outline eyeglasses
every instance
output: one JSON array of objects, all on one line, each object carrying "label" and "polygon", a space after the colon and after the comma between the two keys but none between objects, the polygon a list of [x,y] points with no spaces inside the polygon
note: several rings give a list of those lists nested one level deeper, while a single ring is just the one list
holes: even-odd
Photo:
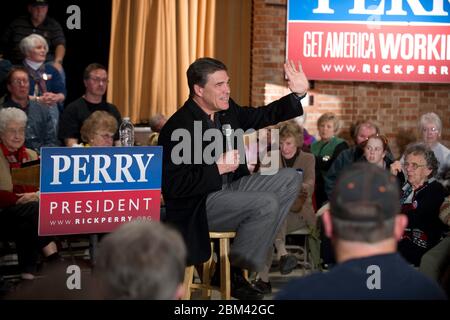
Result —
[{"label": "eyeglasses", "polygon": [[421,130],[425,133],[428,132],[437,133],[438,131],[439,130],[435,127],[430,127],[432,128],[424,128]]},{"label": "eyeglasses", "polygon": [[13,79],[12,81],[11,79],[11,84],[18,85],[27,85],[29,84],[29,80],[25,79]]},{"label": "eyeglasses", "polygon": [[101,83],[102,82],[106,84],[110,83],[108,82],[110,81],[106,78],[102,78],[93,77],[89,78],[89,79],[97,83]]},{"label": "eyeglasses", "polygon": [[112,134],[101,134],[97,133],[96,135],[97,135],[104,139],[105,140],[110,140],[108,139],[112,140],[114,139],[114,135]]},{"label": "eyeglasses", "polygon": [[420,167],[425,167],[428,165],[424,164],[420,165],[416,163],[411,163],[405,162],[404,161],[403,166],[405,169],[409,167],[410,167],[414,170],[416,170]]},{"label": "eyeglasses", "polygon": [[24,135],[25,133],[25,128],[21,128],[17,129],[7,128],[4,132],[9,135],[11,136],[20,135]]}]

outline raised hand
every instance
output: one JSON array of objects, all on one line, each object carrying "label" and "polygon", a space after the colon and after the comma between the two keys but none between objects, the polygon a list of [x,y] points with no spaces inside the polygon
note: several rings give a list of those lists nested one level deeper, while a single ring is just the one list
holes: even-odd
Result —
[{"label": "raised hand", "polygon": [[300,62],[298,62],[298,69],[293,61],[289,59],[284,65],[284,67],[288,82],[288,86],[291,91],[299,96],[303,96],[309,88],[309,83],[303,70]]}]

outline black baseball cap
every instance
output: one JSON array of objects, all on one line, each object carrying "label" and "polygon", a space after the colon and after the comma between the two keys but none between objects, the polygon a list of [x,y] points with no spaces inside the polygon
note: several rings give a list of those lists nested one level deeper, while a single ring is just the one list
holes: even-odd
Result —
[{"label": "black baseball cap", "polygon": [[364,222],[381,222],[393,218],[396,214],[400,213],[400,193],[398,184],[395,177],[386,170],[369,163],[356,163],[345,170],[339,177],[334,190],[330,203],[331,216],[345,221]]},{"label": "black baseball cap", "polygon": [[48,1],[46,0],[31,0],[30,2],[29,0],[29,4],[33,6],[48,6]]}]

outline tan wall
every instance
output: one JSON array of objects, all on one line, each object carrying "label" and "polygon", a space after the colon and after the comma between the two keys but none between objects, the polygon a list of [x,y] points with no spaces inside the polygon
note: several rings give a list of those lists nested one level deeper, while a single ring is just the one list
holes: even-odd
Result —
[{"label": "tan wall", "polygon": [[[437,113],[443,122],[443,129],[442,142],[450,148],[450,84],[380,83],[362,82],[314,81],[314,88],[310,91],[313,98],[313,105],[306,107],[307,117],[305,128],[317,137],[316,120],[324,112],[331,111],[341,116],[344,137],[348,133],[348,129],[351,123],[361,119],[370,119],[379,125],[382,132],[390,138],[390,144],[395,156],[399,154],[398,142],[403,141],[399,134],[409,138],[415,134],[418,120],[421,114],[432,111]],[[261,105],[269,102],[287,93],[286,84],[283,77],[283,64],[286,54],[285,50],[286,32],[286,0],[254,0],[253,22],[251,99],[252,105]]]}]

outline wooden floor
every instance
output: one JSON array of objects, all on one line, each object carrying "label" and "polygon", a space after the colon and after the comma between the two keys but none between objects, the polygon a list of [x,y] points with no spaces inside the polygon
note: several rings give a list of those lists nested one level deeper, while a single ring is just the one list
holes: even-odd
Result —
[{"label": "wooden floor", "polygon": [[[68,265],[69,264],[76,264],[81,268],[82,274],[89,276],[92,272],[88,247],[88,243],[82,242],[75,242],[70,245],[70,249],[66,242],[63,246],[61,253]],[[17,256],[13,254],[9,254],[0,256],[0,273],[9,284],[17,289],[20,289],[28,284],[20,281],[20,275],[17,266]],[[277,292],[287,283],[294,278],[303,276],[312,272],[311,270],[303,268],[299,263],[299,266],[288,275],[281,275],[277,268],[273,268],[269,276],[272,287],[272,294],[264,296],[264,300],[268,300],[273,299]],[[212,300],[220,300],[220,294],[218,291],[212,290]],[[192,299],[199,299],[200,295],[193,291]],[[68,278],[63,269],[61,277]],[[250,280],[254,279],[256,275],[254,274],[250,274]],[[39,279],[39,282],[43,282],[47,279]]]},{"label": "wooden floor", "polygon": [[[269,279],[271,283],[272,287],[272,294],[266,295],[263,300],[269,300],[273,299],[279,290],[291,280],[295,278],[301,277],[312,273],[309,267],[305,269],[300,263],[290,274],[286,275],[282,275],[279,271],[277,267],[275,262],[269,274]],[[217,290],[212,290],[212,300],[221,300],[220,292]],[[191,299],[194,300],[201,300],[201,292],[197,291],[193,291]],[[255,279],[256,275],[254,273],[249,275],[249,280],[251,281]],[[233,297],[232,300],[236,300]]]}]

